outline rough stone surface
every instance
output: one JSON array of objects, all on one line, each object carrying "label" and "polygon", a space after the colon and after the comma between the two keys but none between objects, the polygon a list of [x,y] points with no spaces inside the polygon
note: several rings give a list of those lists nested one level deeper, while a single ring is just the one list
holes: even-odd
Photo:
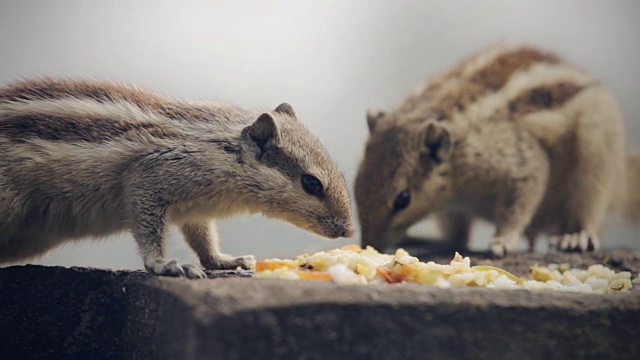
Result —
[{"label": "rough stone surface", "polygon": [[64,354],[77,358],[88,358],[99,349],[106,357],[116,358],[122,356],[121,347],[121,338],[113,336],[124,324],[126,313],[119,284],[134,281],[144,277],[143,273],[114,272],[85,269],[67,269],[58,267],[25,266],[0,269],[0,358],[21,358],[28,355],[32,358],[49,358]]},{"label": "rough stone surface", "polygon": [[[204,359],[217,358],[234,359],[259,357],[264,359],[363,358],[389,359],[402,358],[594,358],[639,359],[640,352],[640,283],[630,292],[605,295],[588,295],[545,291],[540,292],[461,288],[445,290],[413,284],[366,286],[339,286],[326,282],[299,282],[251,279],[248,272],[210,273],[212,279],[196,280],[157,278],[142,272],[32,266],[0,268],[0,359],[55,358],[93,359]],[[593,263],[605,263],[617,269],[639,265],[640,257],[634,252],[625,251],[582,256],[576,254],[518,255],[492,263],[522,276],[531,263],[566,262],[583,267]],[[478,259],[475,263],[491,263],[489,259]]]},{"label": "rough stone surface", "polygon": [[[130,319],[131,309],[128,304],[132,296],[126,292],[130,286],[144,284],[154,278],[143,271],[113,271],[85,268],[70,268],[27,265],[0,268],[0,359],[48,359],[57,357],[84,359],[101,358],[118,359],[124,357],[121,332]],[[251,276],[250,272],[211,272],[207,273],[211,278],[235,276]]]}]

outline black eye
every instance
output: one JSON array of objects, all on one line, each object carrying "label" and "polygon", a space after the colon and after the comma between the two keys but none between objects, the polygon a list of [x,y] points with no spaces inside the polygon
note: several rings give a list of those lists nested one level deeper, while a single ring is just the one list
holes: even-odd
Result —
[{"label": "black eye", "polygon": [[408,189],[400,192],[397,196],[393,206],[393,210],[396,212],[400,211],[408,207],[411,201],[411,195]]},{"label": "black eye", "polygon": [[301,183],[303,188],[308,194],[320,197],[323,195],[323,186],[319,179],[311,175],[304,174],[301,178]]}]

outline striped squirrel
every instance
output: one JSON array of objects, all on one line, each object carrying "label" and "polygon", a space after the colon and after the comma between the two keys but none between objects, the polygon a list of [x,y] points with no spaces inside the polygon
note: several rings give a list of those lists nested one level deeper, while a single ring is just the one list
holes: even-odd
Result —
[{"label": "striped squirrel", "polygon": [[370,133],[355,182],[355,194],[362,232],[362,244],[385,248],[399,243],[411,225],[433,213],[438,227],[452,249],[466,249],[472,223],[476,217],[495,223],[496,231],[489,245],[492,255],[501,256],[516,249],[522,236],[527,237],[531,251],[539,235],[550,235],[550,244],[564,251],[584,251],[598,249],[604,214],[615,205],[623,212],[630,212],[640,205],[635,197],[621,195],[625,188],[625,161],[632,165],[628,177],[640,171],[640,160],[633,157],[625,159],[625,135],[622,115],[612,95],[588,74],[554,54],[529,45],[503,42],[483,49],[467,58],[451,69],[436,76],[389,112],[370,107],[367,113],[367,122]]},{"label": "striped squirrel", "polygon": [[349,196],[343,176],[318,140],[298,121],[291,105],[284,102],[271,111],[246,110],[229,103],[171,99],[149,91],[122,84],[98,81],[48,78],[22,81],[0,88],[0,263],[27,259],[40,255],[61,244],[87,237],[99,238],[130,229],[136,241],[146,269],[152,274],[196,278],[205,277],[202,268],[165,259],[165,236],[168,224],[176,224],[205,269],[222,269],[249,268],[255,260],[253,256],[231,257],[220,252],[216,228],[211,219],[249,212],[284,220],[328,238],[349,237],[354,233]]}]

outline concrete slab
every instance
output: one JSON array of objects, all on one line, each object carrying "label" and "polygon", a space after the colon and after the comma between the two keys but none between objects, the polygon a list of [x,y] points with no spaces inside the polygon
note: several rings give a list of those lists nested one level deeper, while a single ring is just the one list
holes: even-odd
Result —
[{"label": "concrete slab", "polygon": [[[211,273],[211,277],[232,275],[232,277],[189,281],[184,279],[156,278],[141,272],[30,266],[0,268],[0,359],[14,359],[62,357],[83,359],[114,358],[136,359],[285,358],[307,359],[362,358],[390,359],[405,358],[550,358],[638,359],[640,355],[640,287],[626,293],[599,295],[462,288],[445,290],[413,284],[369,286],[339,286],[323,282],[300,282],[239,278],[249,273]],[[579,261],[586,263],[608,258],[622,266],[637,266],[640,259],[632,251],[579,257]],[[501,265],[520,276],[528,261],[543,262],[529,254],[519,254]],[[560,255],[559,262],[576,261],[575,255]],[[510,262],[518,266],[503,266]]]}]

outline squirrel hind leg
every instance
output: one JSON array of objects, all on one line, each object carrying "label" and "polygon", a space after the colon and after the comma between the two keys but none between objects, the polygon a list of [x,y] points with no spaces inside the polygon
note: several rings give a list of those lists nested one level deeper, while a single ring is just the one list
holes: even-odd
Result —
[{"label": "squirrel hind leg", "polygon": [[603,221],[611,199],[611,188],[615,178],[606,172],[606,168],[599,175],[593,170],[590,174],[590,169],[576,169],[575,177],[567,181],[571,186],[564,207],[563,213],[558,220],[558,225],[554,235],[550,237],[550,245],[560,251],[571,252],[580,252],[595,251],[600,248],[600,235],[603,229]]},{"label": "squirrel hind leg", "polygon": [[556,234],[551,241],[559,251],[594,251],[600,249],[600,235],[602,231],[604,218],[612,200],[616,179],[616,170],[612,164],[611,157],[599,156],[595,155],[587,159],[579,159],[572,175],[565,181],[568,185],[566,202],[564,206],[564,215],[559,220],[560,225]]},{"label": "squirrel hind leg", "polygon": [[564,216],[560,216],[559,227],[554,240],[558,249],[562,251],[593,251],[600,247],[600,235],[604,218],[619,189],[625,187],[624,165],[625,167],[624,132],[621,115],[611,98],[602,96],[597,88],[590,93],[585,93],[584,111],[579,114],[573,140],[567,149],[571,155],[561,166],[571,170],[564,180],[563,192],[565,193]]}]

